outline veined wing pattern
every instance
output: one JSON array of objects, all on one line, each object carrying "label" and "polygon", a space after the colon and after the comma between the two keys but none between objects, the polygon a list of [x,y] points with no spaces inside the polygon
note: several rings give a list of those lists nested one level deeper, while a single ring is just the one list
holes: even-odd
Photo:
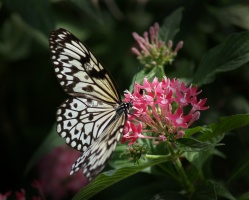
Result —
[{"label": "veined wing pattern", "polygon": [[129,109],[133,105],[130,103],[122,103],[116,84],[108,72],[88,49],[73,35],[65,29],[58,29],[50,34],[49,44],[52,55],[52,61],[55,67],[55,73],[61,85],[65,92],[72,96],[68,99],[58,108],[57,115],[57,131],[61,137],[66,138],[66,143],[72,147],[83,152],[83,154],[72,167],[71,174],[82,168],[84,174],[90,181],[98,175],[105,166],[116,146],[124,127]]}]

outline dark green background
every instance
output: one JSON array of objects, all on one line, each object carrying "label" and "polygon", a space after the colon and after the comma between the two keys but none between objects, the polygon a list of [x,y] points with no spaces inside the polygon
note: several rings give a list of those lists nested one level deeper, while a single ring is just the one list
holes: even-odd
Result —
[{"label": "dark green background", "polygon": [[[165,17],[180,7],[184,7],[180,31],[174,40],[175,44],[180,40],[184,40],[184,46],[173,65],[166,68],[166,74],[171,77],[186,78],[191,78],[194,71],[204,53],[209,49],[217,45],[232,33],[245,31],[249,29],[249,6],[248,1],[234,0],[194,0],[190,1],[182,0],[162,1],[158,0],[144,1],[123,0],[119,1],[101,1],[94,4],[90,1],[73,0],[69,1],[27,0],[6,0],[0,2],[0,129],[0,194],[9,190],[14,191],[27,186],[36,176],[35,170],[31,171],[28,176],[24,176],[24,172],[31,157],[55,124],[55,117],[56,107],[68,97],[61,88],[55,76],[53,67],[50,61],[50,55],[48,47],[48,36],[51,31],[60,27],[67,29],[83,41],[94,53],[115,78],[121,92],[129,87],[133,76],[142,68],[130,50],[135,43],[131,33],[135,31],[141,34],[156,22],[162,23]],[[215,81],[202,87],[202,97],[207,97],[210,109],[202,113],[200,124],[206,124],[216,121],[219,117],[239,113],[247,113],[249,109],[249,72],[248,63],[237,70],[217,75]],[[238,165],[241,159],[249,155],[248,147],[249,143],[248,128],[244,128],[228,134],[224,141],[226,145],[218,148],[227,155],[227,159],[213,158],[213,176],[220,180],[227,180],[233,168]],[[245,192],[249,185],[248,173],[237,181],[230,184],[229,188],[235,195]],[[150,180],[149,175],[144,176],[136,175],[138,184]]]}]

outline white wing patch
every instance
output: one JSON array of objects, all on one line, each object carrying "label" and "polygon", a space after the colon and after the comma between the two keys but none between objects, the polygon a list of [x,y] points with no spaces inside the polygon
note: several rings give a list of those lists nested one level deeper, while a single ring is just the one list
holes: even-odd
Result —
[{"label": "white wing patch", "polygon": [[67,100],[58,108],[57,115],[57,131],[61,137],[66,138],[70,138],[66,140],[69,145],[79,151],[83,151],[89,147],[93,141],[95,141],[103,131],[116,113],[115,109],[110,105],[94,100],[89,100],[82,98],[72,98]]}]

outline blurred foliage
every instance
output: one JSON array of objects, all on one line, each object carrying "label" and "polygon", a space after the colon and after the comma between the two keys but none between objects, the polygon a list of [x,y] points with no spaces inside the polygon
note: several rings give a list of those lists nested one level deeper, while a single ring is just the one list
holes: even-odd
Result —
[{"label": "blurred foliage", "polygon": [[[231,34],[245,31],[249,29],[249,6],[248,1],[238,0],[193,0],[189,1],[181,0],[162,1],[158,0],[122,0],[118,1],[110,0],[101,1],[95,0],[89,1],[73,0],[69,1],[63,0],[50,1],[46,0],[1,0],[0,5],[0,89],[1,94],[0,105],[0,155],[2,159],[0,166],[0,193],[10,190],[17,190],[29,184],[36,176],[35,170],[24,176],[25,170],[33,154],[45,139],[55,123],[55,113],[57,107],[66,97],[55,77],[48,47],[48,36],[51,31],[59,27],[67,29],[83,41],[111,72],[115,79],[121,91],[129,87],[133,76],[140,70],[138,62],[130,50],[135,43],[131,35],[134,31],[140,34],[156,21],[162,24],[166,16],[178,8],[184,8],[180,29],[174,40],[175,44],[180,40],[184,40],[184,45],[173,65],[167,68],[169,76],[191,80],[196,67],[201,61],[205,52],[221,43]],[[249,112],[249,73],[248,62],[241,67],[232,71],[218,74],[212,82],[202,86],[202,95],[208,98],[208,104],[211,108],[202,115],[200,124],[208,124],[215,121],[221,116]],[[249,188],[249,173],[245,173],[227,183],[233,170],[239,169],[239,163],[249,159],[249,143],[248,126],[228,134],[222,142],[226,144],[217,148],[225,154],[227,158],[217,157],[210,160],[214,177],[226,183],[231,193],[235,196],[242,194]],[[97,195],[95,199],[127,199],[134,195],[149,190],[155,193],[162,191],[163,185],[169,185],[171,180],[160,180],[160,176],[156,177],[140,173],[113,186]],[[145,195],[143,199],[153,198]],[[207,173],[211,173],[211,169],[206,169]],[[204,67],[209,67],[207,62]],[[114,198],[109,198],[111,193]]]}]

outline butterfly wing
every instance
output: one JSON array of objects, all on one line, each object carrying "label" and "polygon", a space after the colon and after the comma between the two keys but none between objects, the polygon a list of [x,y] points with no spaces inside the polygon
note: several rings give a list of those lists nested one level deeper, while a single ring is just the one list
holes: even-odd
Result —
[{"label": "butterfly wing", "polygon": [[63,29],[58,29],[50,34],[49,42],[52,55],[52,61],[55,67],[55,72],[58,79],[65,92],[74,97],[67,100],[58,108],[57,115],[57,131],[62,137],[66,138],[66,143],[75,149],[83,151],[83,155],[76,162],[72,168],[72,173],[77,171],[83,167],[83,172],[89,181],[96,177],[105,166],[112,153],[116,147],[118,141],[123,130],[124,125],[127,119],[127,111],[129,106],[121,102],[121,98],[118,92],[114,81],[108,72],[99,62],[89,50],[73,35],[69,32]]},{"label": "butterfly wing", "polygon": [[65,92],[69,94],[69,95],[93,99],[102,101],[108,104],[117,104],[121,103],[121,98],[117,90],[117,87],[113,79],[108,72],[100,63],[90,51],[73,35],[65,29],[60,28],[50,34],[49,43],[50,49],[52,53],[52,61],[55,67],[55,72],[58,79]]},{"label": "butterfly wing", "polygon": [[61,104],[57,111],[57,131],[60,136],[66,139],[66,143],[70,146],[77,150],[81,151],[85,151],[89,147],[93,141],[95,141],[104,130],[116,113],[114,109],[111,105],[101,102],[94,100],[86,99],[78,97],[72,97]]},{"label": "butterfly wing", "polygon": [[[66,143],[77,150],[84,151],[102,132],[106,127],[109,121],[115,114],[115,107],[118,106],[121,100],[114,81],[108,72],[98,61],[90,51],[72,34],[66,30],[62,29],[58,29],[50,34],[49,43],[52,56],[52,61],[55,67],[55,73],[64,91],[70,95],[79,98],[72,98],[67,100],[58,108],[57,115],[57,131],[61,137],[66,138]],[[91,103],[98,104],[98,106],[92,107]]]},{"label": "butterfly wing", "polygon": [[87,150],[81,157],[79,157],[72,167],[71,174],[75,173],[75,172],[79,171],[79,169],[83,168],[83,173],[88,180],[90,181],[94,179],[103,169],[111,156],[112,152],[114,151],[122,133],[124,125],[127,119],[127,116],[125,112],[124,112],[119,115],[118,114],[109,126],[108,126],[100,136]]}]

